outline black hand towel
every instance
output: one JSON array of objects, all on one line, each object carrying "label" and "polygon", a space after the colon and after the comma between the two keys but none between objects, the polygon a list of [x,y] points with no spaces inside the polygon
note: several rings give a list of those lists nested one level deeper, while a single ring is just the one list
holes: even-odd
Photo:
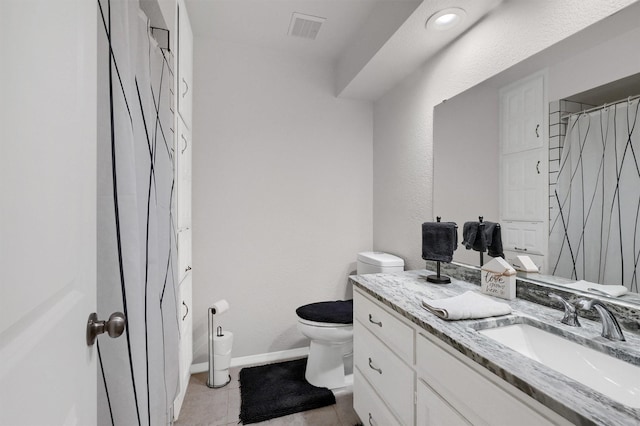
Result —
[{"label": "black hand towel", "polygon": [[496,257],[504,257],[500,224],[492,222],[466,222],[463,227],[463,240],[462,244],[468,249],[472,249],[481,252],[488,251],[489,256]]},{"label": "black hand towel", "polygon": [[453,222],[427,222],[422,224],[422,259],[429,260],[447,262],[451,262],[453,258],[453,253],[457,247],[457,225]]},{"label": "black hand towel", "polygon": [[491,222],[485,222],[485,227],[484,232],[487,244],[488,252],[489,256],[494,257],[500,257],[504,258],[503,247],[501,237],[501,229],[500,224]]},{"label": "black hand towel", "polygon": [[463,240],[462,244],[468,249],[472,249],[476,251],[483,252],[487,250],[487,244],[486,235],[484,231],[487,222],[465,222],[463,229]]}]

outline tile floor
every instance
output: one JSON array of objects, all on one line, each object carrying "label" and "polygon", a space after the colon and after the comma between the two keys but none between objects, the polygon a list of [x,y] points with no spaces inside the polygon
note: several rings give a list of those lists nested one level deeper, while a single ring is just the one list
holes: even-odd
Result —
[{"label": "tile floor", "polygon": [[[231,382],[223,388],[213,389],[206,386],[207,372],[192,375],[176,426],[235,426],[239,424],[240,400],[240,393],[238,375],[241,368],[230,368]],[[361,423],[353,408],[353,396],[351,391],[339,391],[336,396],[336,404],[329,406],[277,418],[256,424],[276,426],[353,426]]]}]

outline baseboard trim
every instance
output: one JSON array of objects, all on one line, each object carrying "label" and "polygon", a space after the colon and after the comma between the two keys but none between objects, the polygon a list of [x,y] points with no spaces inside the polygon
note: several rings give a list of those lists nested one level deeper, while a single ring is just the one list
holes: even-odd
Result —
[{"label": "baseboard trim", "polygon": [[[299,348],[282,351],[232,358],[230,362],[230,367],[239,367],[283,361],[308,356],[309,352],[309,347],[302,347],[304,348]],[[203,362],[201,363],[192,364],[190,368],[190,373],[195,374],[208,371],[208,362]]]}]

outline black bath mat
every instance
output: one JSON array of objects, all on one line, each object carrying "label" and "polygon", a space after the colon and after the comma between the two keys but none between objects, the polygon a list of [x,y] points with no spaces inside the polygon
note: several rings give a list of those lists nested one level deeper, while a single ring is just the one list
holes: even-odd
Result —
[{"label": "black bath mat", "polygon": [[308,383],[305,379],[305,370],[307,358],[296,360],[242,369],[239,374],[241,397],[240,419],[243,424],[255,423],[299,412],[330,405],[336,403],[335,396],[329,389],[316,387]]}]

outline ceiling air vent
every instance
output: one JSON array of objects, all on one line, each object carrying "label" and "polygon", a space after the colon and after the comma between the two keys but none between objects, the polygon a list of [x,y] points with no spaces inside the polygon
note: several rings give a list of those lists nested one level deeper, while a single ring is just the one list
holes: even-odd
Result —
[{"label": "ceiling air vent", "polygon": [[293,12],[289,28],[288,35],[300,37],[314,40],[317,36],[321,26],[326,20],[326,18],[319,17]]}]

